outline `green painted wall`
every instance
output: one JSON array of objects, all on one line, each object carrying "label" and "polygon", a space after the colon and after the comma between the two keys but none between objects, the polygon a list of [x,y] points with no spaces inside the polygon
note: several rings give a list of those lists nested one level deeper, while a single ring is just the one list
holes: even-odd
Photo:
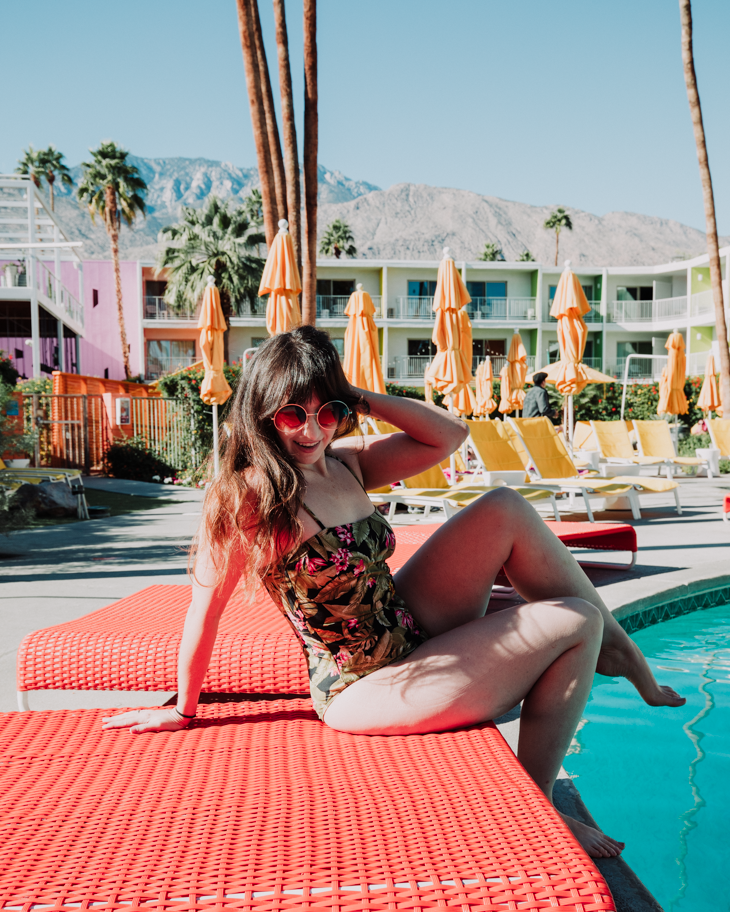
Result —
[{"label": "green painted wall", "polygon": [[[690,294],[696,294],[705,291],[711,291],[710,272],[709,267],[693,267],[691,271],[691,285]],[[701,281],[699,278],[700,274],[702,277]]]},{"label": "green painted wall", "polygon": [[536,297],[537,295],[538,274],[537,270],[531,273],[531,297]]},{"label": "green painted wall", "polygon": [[535,355],[537,346],[537,328],[523,331],[520,334],[527,350],[527,355]]},{"label": "green painted wall", "polygon": [[602,332],[589,333],[589,338],[592,338],[593,343],[594,358],[603,358],[603,336]]},{"label": "green painted wall", "polygon": [[[694,326],[689,333],[689,351],[693,353],[708,351],[711,349],[713,337],[713,326]],[[700,340],[696,337],[700,335]]]},{"label": "green painted wall", "polygon": [[603,276],[602,274],[594,276],[594,300],[600,301],[602,297],[602,282]]}]

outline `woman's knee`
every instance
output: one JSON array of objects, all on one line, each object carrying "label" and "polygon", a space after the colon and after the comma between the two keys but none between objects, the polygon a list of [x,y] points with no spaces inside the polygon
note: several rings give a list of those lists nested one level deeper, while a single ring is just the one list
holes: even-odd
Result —
[{"label": "woman's knee", "polygon": [[569,611],[579,630],[589,638],[602,636],[604,624],[603,616],[598,608],[593,604],[585,599],[574,597],[560,599],[560,604]]},{"label": "woman's knee", "polygon": [[474,506],[487,513],[492,521],[496,520],[501,514],[512,523],[517,519],[525,506],[532,509],[522,496],[511,488],[505,487],[500,487],[489,492],[479,499]]}]

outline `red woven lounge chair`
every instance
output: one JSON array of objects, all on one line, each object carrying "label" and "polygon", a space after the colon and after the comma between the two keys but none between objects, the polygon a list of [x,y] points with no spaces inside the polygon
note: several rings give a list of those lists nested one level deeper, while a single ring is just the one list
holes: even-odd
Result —
[{"label": "red woven lounge chair", "polygon": [[[177,656],[185,615],[191,598],[189,585],[162,585],[150,587],[79,619],[30,633],[20,645],[17,660],[18,709],[28,710],[28,693],[37,690],[81,690],[176,691],[177,687]],[[265,693],[308,694],[309,681],[300,643],[266,593],[261,592],[252,605],[235,593],[224,613],[202,691],[217,693]],[[570,547],[636,551],[636,532],[629,524],[549,523],[550,528]],[[434,524],[395,528],[397,546],[389,565],[396,571],[440,525]],[[507,578],[500,574],[496,582],[510,586]]]},{"label": "red woven lounge chair", "polygon": [[333,731],[318,721],[306,700],[201,705],[198,718],[185,733],[138,736],[100,730],[102,711],[48,712],[0,715],[0,909],[153,909],[157,912],[204,912],[208,910],[344,912],[457,908],[465,912],[514,909],[607,912],[616,909],[604,879],[521,766],[492,723],[446,733],[401,737],[357,737]]}]

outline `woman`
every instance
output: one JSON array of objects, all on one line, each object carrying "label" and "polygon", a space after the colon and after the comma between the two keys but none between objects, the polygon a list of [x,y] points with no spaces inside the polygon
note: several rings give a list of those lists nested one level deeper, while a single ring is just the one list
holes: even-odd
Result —
[{"label": "woman", "polygon": [[[462,443],[467,433],[464,422],[431,404],[354,389],[347,383],[336,351],[326,334],[308,325],[267,340],[250,362],[229,414],[230,436],[224,445],[220,473],[208,490],[194,564],[193,593],[180,648],[177,707],[127,712],[104,720],[104,728],[129,727],[133,733],[183,729],[193,718],[224,606],[242,576],[251,588],[259,577],[302,641],[307,656],[313,704],[324,723],[337,730],[359,734],[406,734],[446,730],[494,719],[523,701],[518,758],[550,801],[556,777],[588,697],[594,672],[627,676],[651,705],[682,705],[676,692],[658,685],[640,651],[617,623],[573,558],[526,501],[506,488],[485,495],[437,530],[393,579],[385,563],[396,542],[387,523],[364,492],[418,473],[441,461]],[[563,818],[591,856],[618,855],[624,845],[568,817]],[[526,604],[485,615],[495,577],[502,566]],[[383,437],[350,437],[360,412],[401,427],[403,432]]]}]

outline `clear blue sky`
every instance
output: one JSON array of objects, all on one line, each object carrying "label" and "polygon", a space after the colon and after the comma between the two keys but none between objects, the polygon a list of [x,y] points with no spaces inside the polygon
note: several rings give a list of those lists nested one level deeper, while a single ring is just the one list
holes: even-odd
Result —
[{"label": "clear blue sky", "polygon": [[[401,181],[455,187],[534,204],[564,204],[600,214],[625,209],[673,219],[704,229],[701,190],[681,65],[678,3],[674,0],[450,0],[319,0],[320,163],[385,188]],[[12,171],[24,146],[54,143],[74,166],[102,139],[112,138],[140,157],[203,157],[252,166],[255,160],[234,0],[125,0],[124,4],[83,0],[3,0],[0,4],[2,112],[0,171]],[[730,68],[730,4],[725,0],[694,0],[695,54],[721,233],[730,234],[730,131],[728,95]],[[287,9],[296,99],[301,126],[301,0],[288,0]],[[259,0],[273,75],[277,72],[270,0]]]}]

